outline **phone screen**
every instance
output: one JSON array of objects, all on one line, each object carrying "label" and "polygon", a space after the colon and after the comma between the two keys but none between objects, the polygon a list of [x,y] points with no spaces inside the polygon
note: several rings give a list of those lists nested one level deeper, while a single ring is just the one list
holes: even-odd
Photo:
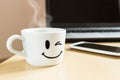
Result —
[{"label": "phone screen", "polygon": [[120,47],[109,46],[105,45],[96,44],[88,43],[81,43],[83,44],[78,44],[75,46],[88,48],[94,49],[108,51],[118,53],[120,53]]}]

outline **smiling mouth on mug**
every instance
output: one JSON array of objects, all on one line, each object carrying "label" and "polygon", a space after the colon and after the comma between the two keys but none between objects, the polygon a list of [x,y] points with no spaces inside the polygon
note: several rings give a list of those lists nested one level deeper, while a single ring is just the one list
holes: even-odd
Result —
[{"label": "smiling mouth on mug", "polygon": [[52,57],[45,55],[44,51],[42,54],[42,55],[47,58],[50,59],[54,59],[60,56],[61,55],[63,51],[59,51],[61,52],[56,56]]}]

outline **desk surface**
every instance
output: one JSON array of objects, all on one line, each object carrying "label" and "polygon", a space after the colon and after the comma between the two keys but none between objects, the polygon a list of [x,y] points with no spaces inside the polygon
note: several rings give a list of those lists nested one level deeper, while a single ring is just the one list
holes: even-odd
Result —
[{"label": "desk surface", "polygon": [[[120,57],[116,57],[99,54],[89,52],[74,50],[68,48],[69,44],[66,44],[65,53],[64,61],[60,64],[55,66],[49,67],[34,67],[26,63],[26,62],[24,59],[24,57],[16,55],[1,63],[0,64],[0,80],[120,80]],[[113,45],[120,46],[120,41],[118,44],[118,42],[116,43],[105,43],[108,44]]]}]

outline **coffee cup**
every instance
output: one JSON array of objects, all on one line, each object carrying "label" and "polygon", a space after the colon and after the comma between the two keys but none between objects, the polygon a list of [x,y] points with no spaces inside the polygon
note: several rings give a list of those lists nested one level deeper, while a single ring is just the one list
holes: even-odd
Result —
[{"label": "coffee cup", "polygon": [[[21,35],[16,34],[9,37],[6,43],[7,48],[10,52],[15,54],[24,56],[27,63],[34,66],[50,66],[58,64],[62,62],[64,57],[64,51],[65,41],[66,31],[65,29],[57,28],[27,28],[29,29],[25,29],[21,30]],[[19,50],[14,49],[12,45],[13,43],[16,39],[18,39],[22,41],[23,49],[22,51],[17,51]]]}]

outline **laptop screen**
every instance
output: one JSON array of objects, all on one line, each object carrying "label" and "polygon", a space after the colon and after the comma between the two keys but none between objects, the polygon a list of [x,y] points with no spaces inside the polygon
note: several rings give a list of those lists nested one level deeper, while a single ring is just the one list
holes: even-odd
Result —
[{"label": "laptop screen", "polygon": [[57,27],[55,26],[64,27],[101,27],[120,26],[120,13],[118,12],[120,12],[119,8],[120,10],[119,0],[46,0],[47,14],[47,20],[48,26]]}]

